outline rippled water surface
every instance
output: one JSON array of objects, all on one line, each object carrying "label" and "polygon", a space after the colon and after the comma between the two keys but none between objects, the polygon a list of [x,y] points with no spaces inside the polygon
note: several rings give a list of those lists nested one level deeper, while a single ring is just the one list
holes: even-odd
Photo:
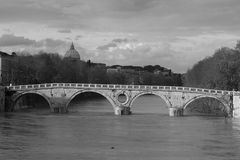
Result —
[{"label": "rippled water surface", "polygon": [[131,159],[142,160],[205,160],[240,160],[240,120],[236,119],[226,119],[222,117],[195,116],[175,117],[168,117],[168,112],[164,104],[153,97],[142,97],[133,105],[133,110],[134,114],[130,116],[114,116],[112,108],[110,104],[104,100],[100,99],[86,101],[81,103],[77,102],[72,103],[72,107],[70,113],[66,114],[53,114],[48,112],[48,110],[34,110],[26,112],[10,113],[0,114],[0,160],[74,160],[78,159],[97,160],[127,160]]}]

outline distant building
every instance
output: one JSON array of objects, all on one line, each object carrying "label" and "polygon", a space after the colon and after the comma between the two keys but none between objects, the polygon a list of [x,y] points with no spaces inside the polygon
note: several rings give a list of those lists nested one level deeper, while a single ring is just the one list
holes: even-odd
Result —
[{"label": "distant building", "polygon": [[70,60],[73,61],[80,61],[81,59],[80,58],[80,54],[79,53],[75,48],[73,43],[72,43],[69,50],[67,51],[64,57],[64,59]]},{"label": "distant building", "polygon": [[115,65],[117,66],[112,66],[107,69],[107,73],[118,73],[116,72],[126,73],[135,74],[139,72],[137,71],[136,70],[131,68],[127,68],[123,66],[124,67],[120,66],[119,66]]},{"label": "distant building", "polygon": [[121,67],[116,67],[118,68],[107,68],[107,73],[117,73],[121,72]]},{"label": "distant building", "polygon": [[87,66],[90,67],[97,67],[101,68],[106,69],[106,64],[102,63],[94,63],[89,60],[87,62]]},{"label": "distant building", "polygon": [[6,54],[8,53],[2,52],[0,50],[0,85],[8,85],[10,84],[14,73],[13,74],[14,70],[13,72],[13,67],[14,63],[13,65],[14,58],[16,55],[14,52],[12,55]]},{"label": "distant building", "polygon": [[168,69],[164,68],[162,72],[163,75],[166,76],[171,76],[172,73],[170,69]]},{"label": "distant building", "polygon": [[163,68],[162,70],[156,69],[155,69],[153,73],[156,75],[162,74],[164,76],[171,76],[172,73],[170,69]]},{"label": "distant building", "polygon": [[93,63],[94,66],[103,67],[105,68],[106,66],[106,64],[102,63]]}]

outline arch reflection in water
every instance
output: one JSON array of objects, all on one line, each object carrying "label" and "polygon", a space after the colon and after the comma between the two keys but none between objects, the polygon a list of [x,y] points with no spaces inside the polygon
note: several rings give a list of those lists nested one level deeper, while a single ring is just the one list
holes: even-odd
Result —
[{"label": "arch reflection in water", "polygon": [[50,112],[50,104],[48,100],[43,96],[38,94],[32,93],[28,93],[21,95],[14,100],[13,110],[16,111],[22,111],[20,112],[29,111],[37,111],[37,112],[41,111],[46,112]]},{"label": "arch reflection in water", "polygon": [[98,93],[89,91],[90,92],[82,92],[74,96],[68,104],[67,106],[68,108],[68,112],[77,113],[75,112],[82,113],[108,113],[112,115],[114,111],[113,112],[113,107],[112,105],[107,98],[102,95]]},{"label": "arch reflection in water", "polygon": [[228,109],[225,105],[223,105],[218,99],[207,97],[203,98],[200,98],[195,100],[191,102],[187,105],[185,107],[184,111],[184,115],[191,116],[226,116],[229,111],[229,107]]},{"label": "arch reflection in water", "polygon": [[131,109],[133,114],[161,114],[168,115],[169,113],[169,111],[167,103],[159,96],[152,94],[145,94],[138,97],[133,101],[131,105]]}]

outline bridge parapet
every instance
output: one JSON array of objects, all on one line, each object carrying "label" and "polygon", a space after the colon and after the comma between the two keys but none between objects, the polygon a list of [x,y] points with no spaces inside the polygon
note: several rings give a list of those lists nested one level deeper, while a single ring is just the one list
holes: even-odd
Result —
[{"label": "bridge parapet", "polygon": [[92,89],[101,89],[112,90],[116,89],[127,90],[140,90],[144,91],[148,90],[157,91],[166,91],[189,92],[193,93],[210,94],[211,94],[232,95],[230,94],[239,95],[240,95],[240,94],[239,92],[222,90],[207,89],[201,88],[184,87],[180,86],[161,86],[141,85],[129,85],[109,84],[95,84],[75,83],[47,83],[45,84],[37,84],[25,85],[7,86],[7,89],[11,91],[15,91],[34,90],[44,89],[59,88],[66,88],[85,89],[87,88]]}]

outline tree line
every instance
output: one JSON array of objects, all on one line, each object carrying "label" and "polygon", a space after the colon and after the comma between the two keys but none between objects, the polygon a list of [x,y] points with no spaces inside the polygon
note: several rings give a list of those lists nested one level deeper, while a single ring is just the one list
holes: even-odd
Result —
[{"label": "tree line", "polygon": [[80,61],[70,61],[72,60],[62,58],[59,54],[55,53],[49,53],[41,52],[35,55],[27,54],[17,54],[13,59],[11,66],[11,72],[8,81],[9,84],[17,85],[22,84],[52,83],[89,83],[112,84],[124,84],[147,85],[182,85],[182,81],[181,74],[173,74],[169,76],[166,76],[160,73],[158,74],[154,74],[153,71],[154,68],[162,68],[158,65],[154,66],[149,65],[144,67],[134,66],[122,66],[124,70],[124,68],[132,68],[136,71],[132,73],[122,72],[107,72],[107,68],[99,65],[92,65],[95,63]]}]

